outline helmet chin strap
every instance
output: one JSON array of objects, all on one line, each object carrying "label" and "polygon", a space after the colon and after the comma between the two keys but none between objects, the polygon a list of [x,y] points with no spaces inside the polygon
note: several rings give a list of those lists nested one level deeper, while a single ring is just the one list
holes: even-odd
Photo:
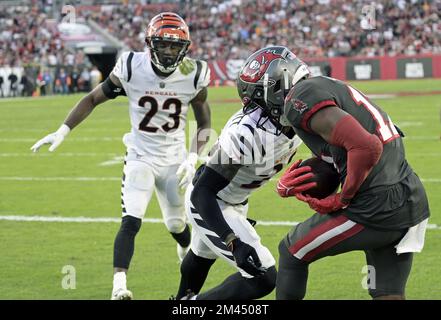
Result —
[{"label": "helmet chin strap", "polygon": [[284,86],[284,93],[286,93],[286,91],[289,91],[289,78],[287,69],[283,69]]},{"label": "helmet chin strap", "polygon": [[155,59],[152,59],[152,62],[154,62],[156,68],[161,72],[167,74],[169,74],[175,71],[177,67],[177,66],[173,68],[167,68],[163,67],[159,61],[159,59],[155,51],[152,50],[152,54],[154,55]]},{"label": "helmet chin strap", "polygon": [[268,96],[268,79],[269,77],[267,73],[264,74],[263,85],[264,101],[267,106],[268,102],[267,100],[268,98],[267,94]]}]

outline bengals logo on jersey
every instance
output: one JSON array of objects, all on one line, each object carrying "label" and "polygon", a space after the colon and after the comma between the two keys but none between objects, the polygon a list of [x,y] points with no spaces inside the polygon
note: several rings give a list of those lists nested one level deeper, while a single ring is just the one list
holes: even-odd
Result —
[{"label": "bengals logo on jersey", "polygon": [[241,73],[240,77],[243,81],[255,83],[260,80],[263,75],[264,75],[270,64],[273,60],[283,57],[279,54],[277,54],[272,50],[268,50],[262,52],[255,57],[248,65],[245,65],[243,70]]}]

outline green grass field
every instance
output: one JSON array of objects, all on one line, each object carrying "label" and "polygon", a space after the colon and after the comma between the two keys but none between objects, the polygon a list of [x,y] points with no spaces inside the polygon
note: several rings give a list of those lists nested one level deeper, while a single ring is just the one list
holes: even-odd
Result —
[{"label": "green grass field", "polygon": [[[120,217],[120,180],[123,165],[120,157],[126,153],[121,138],[130,128],[126,98],[120,98],[98,107],[84,123],[74,130],[63,144],[53,154],[44,149],[33,155],[29,149],[36,140],[57,129],[80,95],[72,96],[0,100],[0,216],[89,217]],[[113,242],[120,224],[109,222],[40,222],[8,221],[0,219],[0,299],[109,299],[112,287],[112,268]],[[440,253],[441,243],[441,186],[440,95],[423,95],[376,100],[407,135],[405,141],[408,161],[424,181],[429,198],[432,214],[430,223],[439,227],[427,230],[425,251],[415,255],[413,268],[407,287],[407,298],[412,299],[441,299]],[[163,224],[145,222],[136,239],[136,249],[128,278],[129,287],[134,293],[136,299],[166,299],[177,291],[179,280],[179,266],[174,242]],[[311,266],[307,299],[371,299],[361,285],[364,256],[363,252],[354,252],[318,261]],[[255,220],[276,221],[302,221],[312,214],[308,207],[292,199],[280,199],[275,192],[275,180],[271,182],[250,198],[249,216]],[[369,93],[426,92],[441,89],[441,80],[422,80],[355,82],[354,86]],[[239,103],[222,101],[238,98],[235,88],[211,88],[209,95],[212,112],[212,124],[218,133],[226,121],[239,107]],[[258,225],[257,229],[263,241],[278,259],[277,246],[280,240],[289,230],[291,226],[267,226]],[[211,288],[235,270],[222,261],[218,261],[211,271],[204,288]],[[70,264],[76,269],[76,289],[62,289],[63,276],[62,267]],[[161,218],[157,201],[152,199],[145,218]],[[303,145],[299,154],[304,159],[308,157],[308,150]],[[90,180],[78,179],[82,177],[97,178]],[[274,299],[274,292],[265,298]],[[101,165],[114,159],[113,164]]]}]

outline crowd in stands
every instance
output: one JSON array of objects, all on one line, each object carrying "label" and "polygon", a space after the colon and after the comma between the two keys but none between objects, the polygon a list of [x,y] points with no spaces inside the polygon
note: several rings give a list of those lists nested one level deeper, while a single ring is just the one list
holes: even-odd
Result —
[{"label": "crowd in stands", "polygon": [[57,21],[39,5],[43,2],[38,2],[31,6],[2,6],[0,12],[0,97],[9,96],[28,96],[37,94],[68,93],[90,89],[90,75],[92,67],[83,51],[68,50],[63,41],[57,28]]},{"label": "crowd in stands", "polygon": [[[303,58],[311,57],[406,55],[430,53],[441,54],[441,0],[379,0],[375,1],[325,0],[182,0],[167,2],[166,9],[179,13],[189,25],[192,41],[190,56],[207,60],[244,59],[253,51],[270,44],[285,45]],[[31,72],[24,72],[25,79],[19,74],[15,82],[23,89],[30,83],[36,88],[47,82],[40,90],[41,94],[49,92],[74,92],[88,89],[92,67],[83,51],[76,51],[66,46],[57,28],[58,21],[54,19],[50,0],[32,0],[28,6],[0,6],[0,69],[31,67]],[[146,1],[136,2],[121,1],[124,5],[85,6],[76,1],[76,12],[79,17],[92,20],[113,36],[123,42],[127,49],[139,51],[145,50],[145,26],[153,16],[165,9],[160,6],[146,6]],[[0,73],[0,83],[1,95],[7,82],[11,84],[10,74]]]},{"label": "crowd in stands", "polygon": [[2,6],[0,12],[0,66],[12,66],[30,65],[34,64],[51,66],[64,65],[69,66],[80,65],[84,63],[85,57],[83,52],[73,52],[66,49],[57,29],[57,22],[37,6]]},{"label": "crowd in stands", "polygon": [[[185,18],[190,28],[192,40],[192,56],[207,60],[218,59],[245,58],[252,52],[269,44],[279,44],[287,46],[302,57],[327,57],[363,55],[367,56],[433,53],[441,53],[441,1],[433,0],[383,0],[373,1],[327,0],[301,0],[297,1],[281,0],[206,0],[202,1],[182,1],[177,13]],[[100,13],[90,13],[88,17],[94,20],[125,42],[128,47],[135,50],[144,50],[144,29],[146,24],[157,12],[143,10],[141,5],[107,7]]]},{"label": "crowd in stands", "polygon": [[29,74],[23,67],[16,67],[14,68],[0,68],[0,97],[35,96],[42,96],[54,94],[70,94],[80,92],[88,92],[99,84],[104,79],[101,73],[96,67],[79,69],[75,67],[68,69],[62,67],[57,68],[40,67],[36,73]]}]

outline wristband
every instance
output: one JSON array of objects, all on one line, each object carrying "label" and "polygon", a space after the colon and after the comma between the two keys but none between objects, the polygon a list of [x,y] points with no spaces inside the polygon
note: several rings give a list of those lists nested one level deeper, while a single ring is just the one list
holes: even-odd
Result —
[{"label": "wristband", "polygon": [[194,166],[195,166],[198,160],[198,154],[194,152],[190,152],[188,155],[188,161]]},{"label": "wristband", "polygon": [[63,136],[64,137],[66,137],[68,135],[71,130],[67,125],[63,123],[56,132],[56,134],[59,134]]},{"label": "wristband", "polygon": [[231,251],[230,246],[233,240],[237,239],[237,237],[234,233],[230,233],[225,237],[225,241],[224,241],[229,249],[230,249]]}]

